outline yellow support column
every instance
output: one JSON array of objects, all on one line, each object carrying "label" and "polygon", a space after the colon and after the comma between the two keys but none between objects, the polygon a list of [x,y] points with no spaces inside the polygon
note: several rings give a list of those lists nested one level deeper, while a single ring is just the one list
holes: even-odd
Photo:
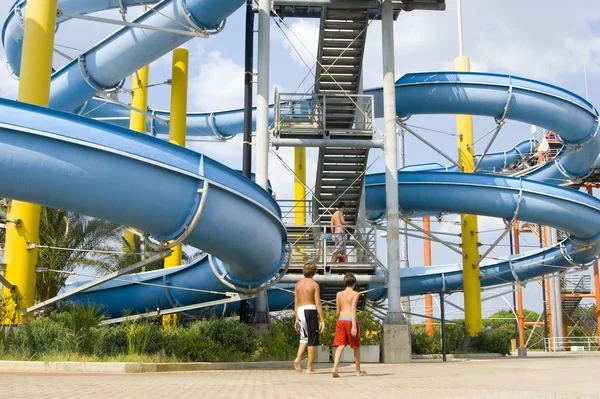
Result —
[{"label": "yellow support column", "polygon": [[[464,294],[465,322],[467,334],[472,337],[478,335],[482,330],[481,296],[480,289],[480,268],[476,263],[479,258],[477,215],[461,215],[462,249],[464,254],[463,263]],[[472,173],[474,169],[474,144],[473,119],[471,115],[457,115],[457,126],[459,158],[459,163],[463,173]],[[460,72],[470,72],[470,60],[465,55],[455,58],[455,71]]]},{"label": "yellow support column", "polygon": [[[180,48],[173,51],[172,81],[172,85],[170,111],[171,112],[169,138],[170,142],[185,147],[186,142],[186,124],[187,104],[188,82],[188,69],[189,53],[187,49]],[[173,254],[166,258],[164,264],[166,268],[175,267],[181,265],[182,261],[182,243],[173,248]],[[173,315],[163,316],[162,322],[164,327],[176,324],[177,320],[177,315]]]},{"label": "yellow support column", "polygon": [[[148,101],[149,69],[148,65],[142,68],[132,75],[132,97],[131,106],[145,112],[143,113],[132,110],[130,113],[130,122],[129,129],[145,134],[146,132],[147,118],[146,113]],[[134,233],[128,230],[124,231],[124,239],[126,243],[125,248],[125,252],[139,252],[136,243],[136,237]]]},{"label": "yellow support column", "polygon": [[[47,107],[49,103],[50,87],[57,7],[57,0],[28,0],[24,28],[23,51],[18,96],[19,101]],[[6,247],[5,260],[6,266],[5,278],[17,287],[12,297],[14,309],[25,308],[34,304],[35,298],[35,269],[37,261],[37,251],[35,247],[30,249],[30,243],[35,244],[39,243],[40,206],[13,200],[8,212],[8,220],[15,221],[19,219],[20,223],[8,223],[6,229]],[[20,323],[24,321],[23,315],[18,311],[9,315],[8,323]],[[11,295],[4,288],[3,297]]]},{"label": "yellow support column", "polygon": [[297,225],[306,225],[306,171],[305,167],[306,161],[306,150],[302,147],[296,147],[294,150],[294,170],[295,174],[294,185],[294,223]]}]

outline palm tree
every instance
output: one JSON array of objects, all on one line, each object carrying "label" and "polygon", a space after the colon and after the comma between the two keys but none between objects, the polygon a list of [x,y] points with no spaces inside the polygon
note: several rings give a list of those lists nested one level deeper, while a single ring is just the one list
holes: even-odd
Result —
[{"label": "palm tree", "polygon": [[40,235],[40,247],[38,253],[38,267],[47,268],[47,272],[36,273],[36,294],[39,301],[47,299],[56,295],[72,272],[79,267],[87,267],[91,269],[97,274],[103,274],[116,269],[117,264],[114,252],[121,250],[115,245],[121,242],[123,227],[118,224],[98,219],[94,219],[72,212],[44,207],[41,212]]}]

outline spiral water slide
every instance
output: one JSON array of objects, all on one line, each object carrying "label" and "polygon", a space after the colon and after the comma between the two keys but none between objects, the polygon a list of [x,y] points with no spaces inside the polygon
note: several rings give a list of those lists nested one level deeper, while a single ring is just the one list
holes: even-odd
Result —
[{"label": "spiral water slide", "polygon": [[[142,135],[117,126],[62,111],[81,110],[86,101],[95,101],[92,81],[107,87],[114,86],[135,70],[179,46],[185,39],[169,33],[123,28],[84,54],[92,80],[85,80],[75,60],[53,75],[51,110],[0,99],[0,170],[0,196],[66,209],[132,226],[151,233],[157,240],[172,240],[194,225],[185,242],[210,254],[186,266],[121,277],[71,297],[75,300],[100,303],[110,316],[119,316],[125,308],[138,313],[150,309],[189,305],[219,299],[233,287],[255,287],[272,279],[280,271],[285,255],[286,234],[277,204],[268,193],[238,173],[209,158],[148,135]],[[600,152],[598,114],[594,107],[578,96],[553,86],[516,77],[488,74],[441,72],[406,75],[396,83],[398,117],[428,114],[472,114],[526,122],[558,132],[565,146],[555,160],[528,171],[520,177],[489,174],[460,174],[441,168],[416,167],[399,171],[399,197],[402,214],[468,213],[540,223],[566,231],[570,238],[554,246],[492,263],[483,260],[481,267],[481,285],[485,287],[515,281],[523,281],[567,267],[593,262],[600,252],[600,200],[562,186],[584,177],[592,168]],[[189,20],[181,15],[182,3],[198,26],[215,29],[242,1],[189,0],[159,3],[161,15],[150,11],[137,19],[156,26],[170,25],[175,17],[184,24]],[[401,273],[402,295],[462,290],[461,265],[404,268]],[[384,174],[372,174],[366,179],[366,205],[369,219],[379,219],[385,212]],[[518,160],[521,153],[531,151],[531,142],[524,142],[507,152],[486,155],[482,170],[492,172]],[[243,115],[238,109],[219,113],[201,114],[208,126],[218,126],[218,116],[224,116],[229,136],[242,131]],[[8,51],[18,53],[18,29],[11,28],[15,17],[11,15],[5,24],[3,40]],[[292,296],[284,290],[268,291],[271,310],[288,307]],[[116,1],[93,1],[97,8],[78,9],[79,14],[114,7]],[[369,91],[376,98],[377,112],[381,112],[381,89]],[[58,1],[61,9],[86,1]],[[372,299],[382,298],[386,290],[373,291]],[[78,282],[66,286],[65,292],[83,284]],[[170,19],[160,16],[170,11]],[[26,12],[24,1],[19,13]]]}]

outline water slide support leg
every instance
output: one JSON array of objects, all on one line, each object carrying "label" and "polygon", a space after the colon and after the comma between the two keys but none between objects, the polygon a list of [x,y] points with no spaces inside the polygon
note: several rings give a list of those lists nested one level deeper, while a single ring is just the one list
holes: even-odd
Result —
[{"label": "water slide support leg", "polygon": [[[132,82],[132,91],[131,106],[136,109],[146,111],[148,103],[149,66],[148,64],[137,71],[131,76]],[[129,129],[145,134],[146,132],[147,117],[145,113],[138,112],[134,110],[130,110],[130,120]],[[139,251],[136,234],[128,228],[124,233],[124,248],[125,252],[137,253]]]},{"label": "water slide support leg", "polygon": [[[253,0],[246,0],[246,7],[245,44],[245,65],[244,88],[244,123],[242,171],[247,178],[251,179],[252,159],[252,132],[253,92],[254,40],[254,17]],[[240,322],[249,323],[249,311],[247,299],[240,300]]]},{"label": "water slide support leg", "polygon": [[[186,129],[188,82],[189,50],[182,48],[173,50],[172,71],[171,96],[170,111],[169,141],[174,144],[185,147],[186,143]],[[182,264],[182,244],[179,244],[172,249],[173,254],[166,258],[164,262],[165,268],[175,267]],[[177,313],[171,315],[163,316],[162,321],[163,326],[169,326],[177,323]]]},{"label": "water slide support leg", "polygon": [[[431,294],[425,294],[425,312],[427,317],[426,322],[426,334],[430,336],[434,335],[433,310],[433,303]],[[424,234],[424,266],[431,266],[431,242],[426,234]],[[423,219],[423,229],[430,232],[430,217],[426,215]]]},{"label": "water slide support leg", "polygon": [[[595,296],[596,312],[597,324],[600,328],[600,280],[599,263],[595,262],[593,267],[594,281],[594,290]],[[593,190],[592,186],[588,186],[587,191],[589,195],[593,195]]]},{"label": "water slide support leg", "polygon": [[[5,257],[7,265],[4,277],[17,287],[12,293],[4,287],[3,296],[11,297],[16,311],[4,322],[13,323],[21,323],[26,320],[18,309],[26,308],[34,304],[35,298],[35,289],[36,281],[35,270],[37,262],[37,249],[29,244],[39,244],[40,205],[18,201],[12,201],[8,213],[8,220],[19,220],[21,223],[8,223],[6,229],[6,249]],[[21,78],[19,84],[18,97],[19,101],[42,106],[48,106],[49,102],[51,74],[56,22],[57,0],[29,0],[24,28],[23,53],[21,64]]]},{"label": "water slide support leg", "polygon": [[[474,337],[482,332],[482,322],[480,276],[480,268],[477,262],[479,258],[477,215],[461,215],[462,248],[464,253],[463,264],[465,319],[465,323],[468,336]],[[474,148],[473,117],[469,115],[457,115],[458,150],[459,162],[463,173],[472,173],[474,169]],[[470,60],[465,55],[455,58],[455,71],[470,72]]]},{"label": "water slide support leg", "polygon": [[385,169],[387,212],[387,256],[388,278],[388,312],[384,322],[381,352],[381,358],[383,363],[406,363],[411,361],[410,327],[405,321],[401,308],[400,275],[399,220],[398,165],[396,123],[395,74],[393,24],[393,0],[384,0],[382,4],[382,37],[384,96]]},{"label": "water slide support leg", "polygon": [[[270,43],[270,22],[271,0],[260,0],[258,4],[259,24],[258,29],[257,96],[256,149],[256,183],[265,189],[268,189],[269,124],[268,116],[269,110]],[[266,292],[261,291],[256,294],[254,302],[255,310],[251,320],[252,323],[262,325],[268,325],[269,321],[268,302],[266,296]]]},{"label": "water slide support leg", "polygon": [[[523,301],[523,286],[518,283],[517,298],[519,332],[519,339],[518,356],[526,356],[527,352],[525,346],[525,326],[524,322]],[[514,242],[515,254],[520,254],[520,233],[518,221],[513,221],[514,229]]]}]

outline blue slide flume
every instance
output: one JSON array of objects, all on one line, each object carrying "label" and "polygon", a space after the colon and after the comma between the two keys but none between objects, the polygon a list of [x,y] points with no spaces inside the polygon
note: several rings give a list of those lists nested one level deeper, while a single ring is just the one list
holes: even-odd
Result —
[{"label": "blue slide flume", "polygon": [[[275,277],[284,262],[286,234],[278,205],[267,192],[242,175],[201,154],[113,125],[68,113],[0,99],[0,169],[10,172],[0,175],[0,196],[43,204],[121,223],[150,233],[158,240],[171,240],[183,234],[202,205],[202,213],[185,242],[215,256],[214,267],[224,280],[239,287],[255,287]],[[566,144],[556,160],[528,171],[522,177],[452,173],[452,169],[425,165],[399,170],[399,197],[402,214],[470,213],[540,223],[569,232],[569,239],[556,246],[492,263],[482,262],[482,287],[540,276],[574,264],[588,264],[600,254],[600,200],[560,186],[569,184],[589,173],[600,152],[598,112],[582,98],[554,86],[512,76],[470,73],[437,72],[406,75],[397,82],[397,116],[432,114],[469,114],[505,118],[533,124],[555,131]],[[53,75],[51,107],[85,114],[103,100],[93,99],[97,89],[115,86],[128,75],[185,42],[190,37],[134,28],[122,28]],[[221,298],[230,289],[212,272],[208,255],[191,264],[175,268],[125,276],[74,296],[73,300],[99,302],[111,316],[120,316],[125,308],[134,312],[193,304]],[[214,29],[244,1],[179,0],[159,2],[155,7],[171,19],[149,11],[135,21],[179,30],[172,18],[190,27]],[[436,267],[403,269],[401,284],[403,296],[462,289],[462,272],[460,264]],[[229,137],[241,131],[244,122],[241,109],[220,112],[191,114],[192,131]],[[383,217],[385,210],[385,190],[383,174],[372,174],[366,178],[366,206],[370,219]],[[482,165],[482,172],[497,172],[520,160],[521,154],[533,151],[533,142],[525,141],[506,153],[489,153]],[[4,27],[3,40],[11,64],[20,60],[20,37],[13,12]],[[126,125],[128,110],[109,103],[86,115]],[[110,0],[81,2],[59,0],[59,7],[90,6],[69,9],[73,13],[87,13],[119,6]],[[290,304],[290,293],[274,289],[268,293],[271,310],[282,309]],[[376,100],[376,112],[381,113],[381,89],[370,90]],[[373,291],[372,299],[381,299],[386,290]],[[165,124],[153,132],[159,134],[166,132]]]}]

